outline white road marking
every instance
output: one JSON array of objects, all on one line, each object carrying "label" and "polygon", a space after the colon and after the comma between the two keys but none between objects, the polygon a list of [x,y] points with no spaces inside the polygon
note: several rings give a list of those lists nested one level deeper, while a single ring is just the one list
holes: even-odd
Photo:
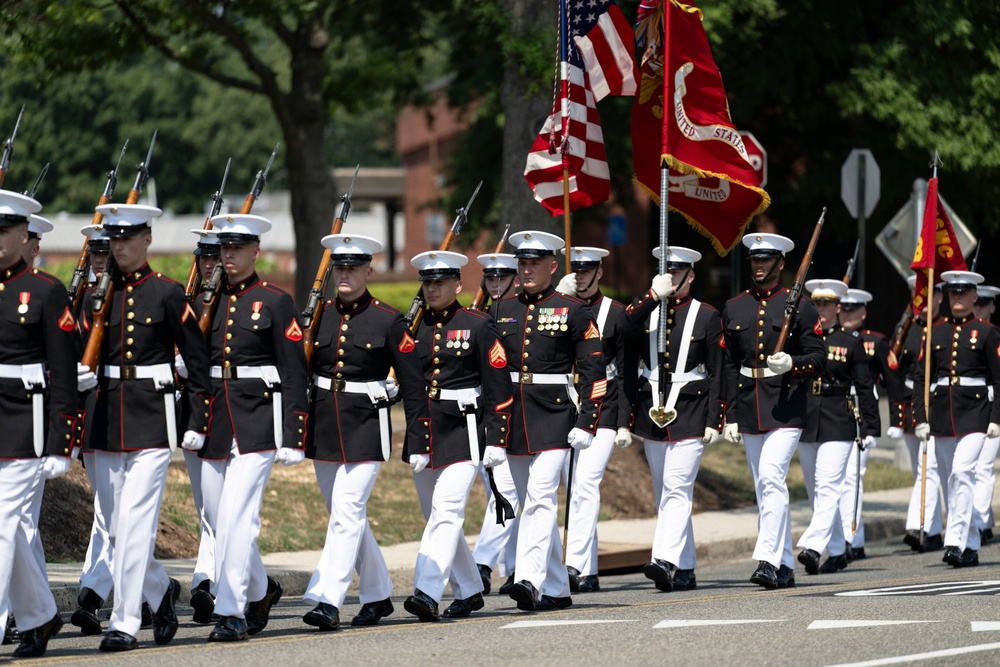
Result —
[{"label": "white road marking", "polygon": [[961,647],[930,652],[885,658],[853,663],[843,663],[827,667],[873,667],[912,662],[979,652],[1000,650],[1000,643],[987,644]]},{"label": "white road marking", "polygon": [[785,619],[747,619],[725,620],[702,620],[665,620],[660,622],[653,626],[654,629],[677,628],[728,625],[759,623],[781,622]]},{"label": "white road marking", "polygon": [[939,591],[959,591],[963,589],[977,589],[966,591],[972,594],[984,588],[991,591],[995,587],[1000,587],[1000,581],[966,581],[964,582],[939,582],[931,584],[922,584],[851,591],[836,593],[835,596],[844,597],[907,595],[933,594]]},{"label": "white road marking", "polygon": [[510,629],[531,628],[561,626],[577,625],[600,624],[627,622],[633,622],[630,620],[554,620],[550,621],[532,620],[518,621],[502,626],[501,629]]},{"label": "white road marking", "polygon": [[992,621],[971,621],[971,631],[975,632],[982,631],[996,631],[1000,630],[1000,622]]},{"label": "white road marking", "polygon": [[818,620],[812,622],[806,629],[811,630],[851,628],[856,628],[897,625],[940,622],[942,621],[902,620]]}]

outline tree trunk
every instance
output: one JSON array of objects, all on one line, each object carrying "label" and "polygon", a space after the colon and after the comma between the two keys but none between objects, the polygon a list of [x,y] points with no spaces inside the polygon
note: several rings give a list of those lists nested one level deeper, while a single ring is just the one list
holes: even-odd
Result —
[{"label": "tree trunk", "polygon": [[[539,82],[530,74],[521,74],[522,63],[507,58],[501,90],[501,96],[505,119],[503,149],[501,218],[504,223],[511,223],[511,232],[526,229],[540,229],[563,236],[563,217],[553,218],[541,204],[534,199],[533,194],[523,175],[528,152],[550,112],[553,104],[551,81]],[[544,25],[554,25],[558,15],[558,0],[501,0],[501,4],[511,21],[511,32],[516,37],[522,37]],[[552,63],[554,73],[556,53],[553,42]],[[528,94],[528,90],[538,91]]]}]

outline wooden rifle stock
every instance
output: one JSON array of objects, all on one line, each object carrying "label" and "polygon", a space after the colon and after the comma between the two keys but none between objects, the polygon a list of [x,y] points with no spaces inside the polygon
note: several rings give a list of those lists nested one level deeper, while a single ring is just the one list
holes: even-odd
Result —
[{"label": "wooden rifle stock", "polygon": [[[187,280],[185,284],[185,297],[189,302],[193,302],[196,295],[200,289],[201,283],[201,275],[198,263],[198,255],[194,255]],[[211,219],[220,213],[223,202],[223,198],[225,186],[231,164],[231,157],[227,162],[227,164],[220,188],[212,197],[213,204],[203,226],[203,230],[210,230],[212,227]]]},{"label": "wooden rifle stock", "polygon": [[[485,310],[488,296],[485,287],[485,277],[484,277],[470,307],[473,310]],[[505,229],[494,250],[494,254],[502,253],[505,247],[510,225],[508,224]]]},{"label": "wooden rifle stock", "polygon": [[896,336],[888,355],[888,366],[895,370],[898,366],[903,344],[915,319],[911,305],[907,305],[903,315],[896,327]]},{"label": "wooden rifle stock", "polygon": [[773,354],[782,352],[787,341],[793,321],[798,309],[798,303],[801,296],[801,292],[806,279],[824,222],[826,207],[824,207],[815,228],[796,275],[794,284],[790,292],[786,304],[783,322]]},{"label": "wooden rifle stock", "polygon": [[[312,368],[315,341],[325,305],[324,300],[329,277],[332,267],[332,253],[329,249],[325,249],[304,310],[302,314],[303,344],[308,367]],[[340,234],[351,208],[351,198],[360,167],[358,164],[355,171],[350,188],[341,198],[342,204],[341,211],[331,227],[331,235]]]}]

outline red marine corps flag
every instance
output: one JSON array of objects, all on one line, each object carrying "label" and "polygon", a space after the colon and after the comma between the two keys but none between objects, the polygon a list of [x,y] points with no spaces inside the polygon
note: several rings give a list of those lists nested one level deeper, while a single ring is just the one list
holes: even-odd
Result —
[{"label": "red marine corps flag", "polygon": [[[913,298],[913,312],[916,316],[926,307],[928,296],[928,285],[939,281],[942,272],[955,270],[966,271],[967,267],[949,217],[938,195],[938,179],[936,175],[929,180],[921,232],[911,266],[916,272],[916,280]],[[928,269],[933,269],[933,279],[929,280]]]},{"label": "red marine corps flag", "polygon": [[635,95],[639,75],[634,53],[633,37],[630,26],[613,0],[560,0],[560,43],[559,66],[553,110],[530,149],[524,175],[538,201],[554,216],[566,213],[564,183],[568,181],[569,211],[601,203],[610,196],[610,179],[602,131],[595,103],[609,95]]},{"label": "red marine corps flag", "polygon": [[670,0],[641,0],[636,28],[637,43],[646,49],[642,59],[640,88],[634,101],[631,129],[636,180],[659,205],[660,199],[661,165],[669,167],[668,208],[681,213],[695,229],[710,239],[717,252],[724,255],[739,242],[750,219],[769,205],[770,198],[760,185],[739,132],[732,122],[721,75],[715,63],[701,20],[701,10],[693,5]]}]

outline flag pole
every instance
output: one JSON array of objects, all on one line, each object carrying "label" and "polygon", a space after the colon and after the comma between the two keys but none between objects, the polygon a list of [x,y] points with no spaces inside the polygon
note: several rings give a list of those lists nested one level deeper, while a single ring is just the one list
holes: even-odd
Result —
[{"label": "flag pole", "polygon": [[[663,51],[663,121],[661,127],[661,168],[659,234],[660,253],[658,271],[660,275],[665,274],[667,267],[668,228],[668,166],[667,157],[669,153],[668,124],[668,112],[671,102],[668,98],[670,73],[669,52],[669,29],[671,0],[665,0],[663,7],[664,14],[662,47]],[[663,300],[659,309],[659,317],[657,337],[657,346],[659,374],[659,402],[662,412],[665,408],[665,379],[663,369],[663,360],[666,349],[666,331],[667,309]]]},{"label": "flag pole", "polygon": [[[925,300],[925,340],[924,359],[925,363],[924,394],[925,415],[929,425],[930,417],[930,396],[931,352],[932,302],[933,296],[935,264],[927,267],[927,284],[925,288],[927,296]],[[921,472],[920,533],[919,538],[921,548],[925,543],[925,508],[927,477],[927,449],[930,435],[927,440],[920,440]],[[935,150],[932,166],[932,178],[937,178],[937,167],[939,163],[939,153]],[[936,246],[933,254],[936,256]]]}]

